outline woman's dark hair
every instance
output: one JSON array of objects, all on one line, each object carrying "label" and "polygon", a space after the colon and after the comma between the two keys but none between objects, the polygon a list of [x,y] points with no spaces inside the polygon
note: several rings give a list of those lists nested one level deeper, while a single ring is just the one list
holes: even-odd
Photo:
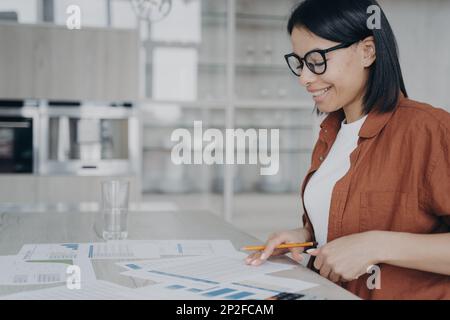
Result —
[{"label": "woman's dark hair", "polygon": [[[384,13],[376,0],[304,0],[292,12],[287,25],[288,31],[290,35],[295,27],[304,27],[319,37],[335,42],[344,43],[356,42],[370,36],[374,37],[376,52],[376,59],[370,68],[368,81],[366,85],[366,90],[363,100],[365,114],[369,113],[373,108],[380,112],[388,112],[393,110],[397,104],[400,91],[407,97],[399,60],[397,43],[390,25]],[[367,22],[371,14],[368,13],[368,7],[377,5],[380,10],[380,28],[369,28]]]}]

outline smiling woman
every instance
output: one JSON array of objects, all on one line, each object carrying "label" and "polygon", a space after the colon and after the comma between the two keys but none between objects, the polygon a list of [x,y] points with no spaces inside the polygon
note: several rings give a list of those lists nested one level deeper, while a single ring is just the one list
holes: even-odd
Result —
[{"label": "smiling woman", "polygon": [[[450,114],[441,109],[408,99],[399,62],[396,40],[384,13],[380,8],[378,28],[369,28],[368,20],[374,6],[379,6],[375,0],[304,0],[292,13],[287,27],[294,51],[285,56],[289,69],[299,78],[299,83],[311,93],[318,112],[328,114],[322,123],[318,141],[313,150],[311,166],[304,180],[301,191],[304,211],[302,228],[275,233],[268,239],[264,252],[251,254],[245,262],[257,266],[270,256],[291,252],[294,260],[302,261],[302,248],[274,249],[282,243],[317,241],[320,247],[307,251],[312,257],[309,265],[322,275],[365,299],[450,299],[450,156]],[[379,267],[376,277],[377,286],[372,286],[370,272],[377,263]]]},{"label": "smiling woman", "polygon": [[[392,30],[384,12],[380,10],[379,20],[380,28],[376,29],[368,28],[368,20],[374,18],[368,13],[368,8],[378,4],[373,1],[305,1],[300,4],[290,17],[287,28],[292,40],[294,52],[301,56],[306,52],[305,58],[311,56],[311,52],[304,51],[312,47],[322,53],[321,57],[325,66],[322,73],[305,71],[303,76],[298,75],[302,84],[311,92],[316,92],[323,89],[329,82],[336,95],[335,99],[329,98],[326,104],[323,98],[316,100],[319,111],[328,112],[334,111],[329,103],[332,99],[335,105],[348,105],[353,102],[363,104],[363,110],[365,114],[369,113],[373,107],[382,112],[390,111],[395,108],[400,91],[406,97],[408,96],[405,87],[398,57],[397,44]],[[317,74],[324,74],[321,79],[325,83],[319,84],[315,79]],[[340,52],[333,48],[346,49],[345,53]],[[330,70],[325,74],[327,63]],[[331,50],[322,50],[332,46]],[[307,67],[312,64],[306,63]]]}]

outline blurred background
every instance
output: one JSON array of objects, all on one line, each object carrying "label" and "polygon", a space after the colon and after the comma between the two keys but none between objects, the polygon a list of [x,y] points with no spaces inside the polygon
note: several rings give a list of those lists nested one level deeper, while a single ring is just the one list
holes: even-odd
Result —
[{"label": "blurred background", "polygon": [[[114,176],[132,181],[132,207],[137,210],[205,210],[222,217],[237,227],[263,240],[273,231],[299,226],[302,210],[299,194],[301,182],[309,166],[312,148],[317,136],[320,120],[313,112],[313,102],[287,68],[283,55],[292,51],[286,28],[287,18],[298,0],[83,0],[0,0],[0,200],[2,207],[44,206],[93,208],[100,199],[100,181]],[[397,37],[407,90],[411,98],[450,110],[450,0],[380,0]],[[204,128],[280,129],[280,170],[276,176],[261,176],[259,165],[174,165],[171,161],[171,133],[178,128],[193,129],[194,120],[201,120]]]}]

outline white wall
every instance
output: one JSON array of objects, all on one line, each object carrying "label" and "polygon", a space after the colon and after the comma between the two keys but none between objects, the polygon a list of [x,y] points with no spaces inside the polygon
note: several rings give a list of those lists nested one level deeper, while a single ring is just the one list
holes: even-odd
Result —
[{"label": "white wall", "polygon": [[386,14],[397,38],[399,46],[402,69],[408,93],[410,98],[421,101],[450,110],[450,0],[378,0]]}]

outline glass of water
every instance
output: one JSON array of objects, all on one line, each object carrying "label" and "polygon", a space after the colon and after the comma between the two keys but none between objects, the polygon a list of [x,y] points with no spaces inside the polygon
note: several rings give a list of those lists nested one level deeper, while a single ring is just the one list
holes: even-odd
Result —
[{"label": "glass of water", "polygon": [[126,239],[128,235],[127,225],[129,194],[130,185],[129,181],[115,180],[102,181],[102,206],[101,210],[103,217],[103,228],[102,237],[106,240],[117,240]]}]

